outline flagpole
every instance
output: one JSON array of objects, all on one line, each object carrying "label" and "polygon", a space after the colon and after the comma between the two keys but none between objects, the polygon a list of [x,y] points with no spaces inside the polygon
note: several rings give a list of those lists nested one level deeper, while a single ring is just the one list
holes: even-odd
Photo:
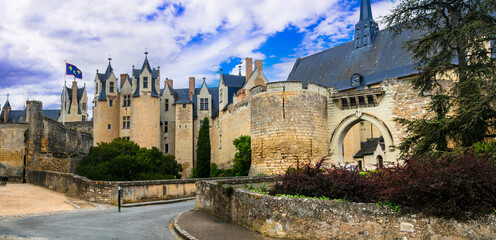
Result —
[{"label": "flagpole", "polygon": [[66,70],[65,68],[66,73],[64,75],[64,81],[63,96],[64,94],[63,99],[63,125],[65,125],[65,121],[66,105],[66,83],[67,67],[67,63],[65,60],[66,65],[65,66]]}]

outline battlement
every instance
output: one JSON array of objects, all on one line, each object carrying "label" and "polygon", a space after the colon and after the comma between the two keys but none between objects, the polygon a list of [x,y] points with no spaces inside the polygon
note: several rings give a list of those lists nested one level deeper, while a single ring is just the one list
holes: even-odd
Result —
[{"label": "battlement", "polygon": [[329,96],[329,92],[327,88],[321,85],[310,83],[304,88],[301,81],[280,81],[278,82],[273,82],[267,83],[265,91],[262,86],[256,86],[250,89],[250,95],[253,96],[257,95],[261,93],[287,92],[303,91],[308,92],[312,92],[317,93],[323,95],[327,97]]}]

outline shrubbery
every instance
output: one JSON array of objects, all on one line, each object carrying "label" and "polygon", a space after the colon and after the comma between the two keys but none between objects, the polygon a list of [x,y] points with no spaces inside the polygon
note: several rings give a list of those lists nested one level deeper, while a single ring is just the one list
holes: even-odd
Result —
[{"label": "shrubbery", "polygon": [[248,176],[249,171],[251,164],[251,140],[250,136],[243,135],[235,139],[233,142],[236,148],[235,158],[233,160],[233,171],[235,172],[236,176]]},{"label": "shrubbery", "polygon": [[95,147],[91,147],[89,154],[80,163],[76,173],[94,180],[121,181],[147,180],[162,179],[181,178],[179,172],[183,171],[181,165],[176,162],[174,155],[164,155],[161,151],[154,147],[151,149],[141,148],[134,142],[120,138],[116,138],[110,143],[100,143]]},{"label": "shrubbery", "polygon": [[329,169],[321,168],[323,159],[314,166],[307,164],[302,167],[289,169],[281,178],[281,183],[275,185],[269,194],[274,195],[278,194],[303,195],[311,197],[320,197],[324,196],[331,199],[344,199],[349,201],[362,202],[388,203],[404,209],[412,209],[436,216],[453,217],[463,217],[468,213],[477,214],[493,212],[496,207],[496,167],[492,163],[492,159],[484,155],[479,158],[475,157],[472,151],[463,153],[449,153],[437,158],[428,156],[418,157],[408,159],[405,164],[387,168],[383,168],[366,174],[361,174],[356,171],[351,171],[335,166]]}]

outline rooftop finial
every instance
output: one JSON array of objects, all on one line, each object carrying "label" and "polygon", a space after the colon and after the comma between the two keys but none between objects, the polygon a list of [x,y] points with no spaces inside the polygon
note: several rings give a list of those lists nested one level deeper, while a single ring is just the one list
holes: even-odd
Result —
[{"label": "rooftop finial", "polygon": [[203,81],[204,83],[206,78],[204,77],[203,77]]},{"label": "rooftop finial", "polygon": [[144,51],[145,57],[146,58],[147,58],[148,50],[148,48],[145,48],[145,53]]},{"label": "rooftop finial", "polygon": [[7,93],[7,102],[9,99],[9,95],[11,94]]},{"label": "rooftop finial", "polygon": [[373,44],[375,33],[379,30],[378,25],[373,19],[370,0],[361,0],[360,11],[360,17],[359,21],[355,26],[355,34],[354,38],[355,42],[355,48],[359,48],[367,46]]},{"label": "rooftop finial", "polygon": [[240,61],[240,63],[238,67],[239,69],[239,76],[241,76],[241,71],[242,65],[241,67],[242,61]]}]

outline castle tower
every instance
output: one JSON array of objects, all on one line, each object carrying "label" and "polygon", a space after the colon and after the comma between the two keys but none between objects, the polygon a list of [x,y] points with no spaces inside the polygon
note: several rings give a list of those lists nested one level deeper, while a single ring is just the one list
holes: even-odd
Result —
[{"label": "castle tower", "polygon": [[95,85],[94,112],[93,121],[94,127],[93,132],[94,144],[101,142],[110,142],[119,136],[119,130],[120,126],[119,117],[119,93],[117,87],[117,80],[113,72],[111,65],[111,58],[109,58],[109,64],[104,74],[98,73],[98,69],[95,79]]},{"label": "castle tower", "polygon": [[373,19],[370,0],[361,0],[360,13],[360,18],[359,22],[355,26],[355,37],[354,35],[355,47],[356,49],[370,45],[372,45],[374,40],[375,34],[379,30],[378,25]]},{"label": "castle tower", "polygon": [[[69,87],[64,86],[65,90],[62,91],[61,100],[61,112],[58,119],[59,122],[66,122],[87,121],[88,114],[87,113],[88,99],[87,101],[86,85],[82,88],[78,88],[77,81],[72,81],[72,88],[67,88]],[[65,102],[65,108],[63,107]],[[65,109],[65,114],[63,113]]]},{"label": "castle tower", "polygon": [[3,119],[0,120],[5,123],[8,122],[8,116],[11,110],[11,107],[8,99],[8,95],[7,94],[7,99],[2,110]]},{"label": "castle tower", "polygon": [[160,71],[156,69],[152,69],[147,58],[148,52],[145,52],[145,59],[141,69],[133,69],[133,91],[131,103],[130,128],[130,139],[140,145],[140,146],[149,148],[154,147],[161,149],[160,107],[160,97],[157,89],[160,89]]}]

